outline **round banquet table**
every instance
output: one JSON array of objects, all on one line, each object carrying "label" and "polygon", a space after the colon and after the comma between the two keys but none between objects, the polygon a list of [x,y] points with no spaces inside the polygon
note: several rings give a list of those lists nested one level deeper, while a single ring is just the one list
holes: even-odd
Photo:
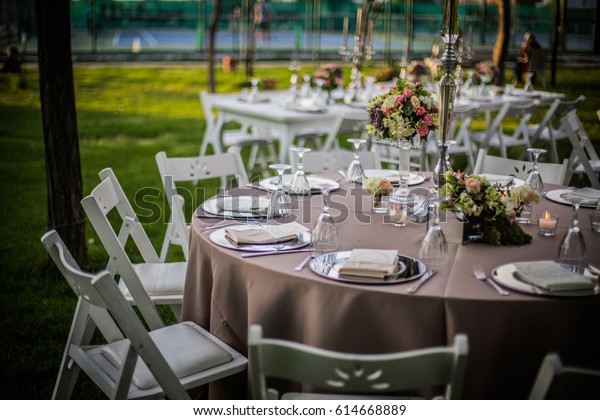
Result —
[{"label": "round banquet table", "polygon": [[[308,253],[298,253],[242,258],[239,251],[217,246],[208,238],[213,231],[203,228],[224,221],[193,217],[182,313],[182,319],[194,321],[242,353],[247,355],[247,335],[249,324],[261,324],[266,337],[286,339],[332,350],[359,353],[382,353],[403,351],[450,344],[457,333],[467,334],[469,341],[469,356],[463,391],[464,399],[523,399],[527,397],[543,358],[549,352],[557,352],[565,364],[600,369],[600,339],[596,328],[600,319],[600,297],[547,297],[511,291],[510,296],[501,296],[487,284],[474,278],[471,265],[478,263],[489,274],[494,267],[511,262],[553,259],[571,219],[571,207],[544,199],[534,207],[533,213],[547,211],[560,216],[556,237],[538,236],[536,223],[521,226],[534,237],[531,244],[513,247],[471,243],[463,245],[457,240],[449,243],[449,262],[438,269],[438,273],[413,295],[405,290],[411,283],[384,285],[366,285],[338,282],[318,276],[307,266],[300,272],[292,270]],[[383,216],[368,212],[368,199],[333,175],[342,187],[331,194],[331,211],[336,221],[341,251],[357,248],[396,249],[402,254],[416,258],[420,244],[426,232],[426,224],[409,223],[402,229],[385,223]],[[293,197],[294,215],[290,218],[310,228],[321,211],[321,195]],[[211,386],[210,398],[246,399],[246,380],[238,376]],[[600,266],[600,234],[591,231],[587,208],[580,208],[579,217],[591,265]],[[232,191],[232,194],[257,195],[265,192],[247,188]],[[427,181],[414,189],[429,187],[432,181]],[[547,185],[547,191],[559,187]]]}]

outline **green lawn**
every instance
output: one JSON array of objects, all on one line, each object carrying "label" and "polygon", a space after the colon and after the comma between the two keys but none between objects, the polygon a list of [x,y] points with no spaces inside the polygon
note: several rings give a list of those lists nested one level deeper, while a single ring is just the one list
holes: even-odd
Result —
[{"label": "green lawn", "polygon": [[[48,260],[39,240],[46,228],[46,196],[44,154],[37,68],[27,68],[25,88],[19,86],[19,77],[0,74],[0,178],[2,182],[0,201],[3,239],[0,243],[0,343],[1,399],[43,399],[50,398],[75,306],[73,294]],[[205,124],[198,96],[199,91],[206,88],[206,68],[199,66],[79,66],[75,68],[76,99],[84,188],[85,195],[97,184],[99,171],[106,167],[112,167],[131,200],[138,189],[145,187],[161,188],[154,155],[163,149],[171,156],[189,156],[198,152]],[[588,97],[580,113],[591,139],[600,139],[600,128],[595,111],[600,108],[600,69],[559,69],[557,91],[564,92],[571,99],[583,94]],[[89,224],[87,228],[89,259],[83,266],[91,271],[103,268],[107,257]],[[277,79],[281,88],[286,87],[290,71],[282,67],[257,67],[257,77]],[[218,71],[219,92],[238,90],[242,77]],[[75,393],[76,398],[98,398],[103,397],[88,380],[82,380]],[[145,226],[156,248],[160,246],[165,226],[163,222],[153,222]],[[561,155],[568,155],[569,149],[566,145],[561,148]]]}]

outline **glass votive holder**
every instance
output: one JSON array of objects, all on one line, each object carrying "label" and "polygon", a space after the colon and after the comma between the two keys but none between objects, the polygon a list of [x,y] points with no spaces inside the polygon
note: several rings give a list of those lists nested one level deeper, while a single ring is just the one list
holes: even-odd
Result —
[{"label": "glass votive holder", "polygon": [[537,217],[538,233],[543,236],[555,236],[556,229],[558,224],[559,216],[555,215],[545,212],[545,214],[538,214]]},{"label": "glass votive holder", "polygon": [[590,212],[589,217],[590,215],[590,223],[591,227],[594,232],[600,233],[600,212],[596,211],[597,212]]}]

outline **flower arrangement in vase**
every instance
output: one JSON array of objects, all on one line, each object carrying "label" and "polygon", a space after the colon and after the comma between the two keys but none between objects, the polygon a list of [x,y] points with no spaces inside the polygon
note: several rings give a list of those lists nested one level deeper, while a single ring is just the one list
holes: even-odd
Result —
[{"label": "flower arrangement in vase", "polygon": [[363,189],[367,191],[372,197],[372,205],[373,211],[378,212],[386,212],[389,210],[384,197],[388,197],[393,189],[392,183],[386,178],[378,177],[369,177],[363,185]]},{"label": "flower arrangement in vase", "polygon": [[524,231],[515,220],[515,214],[507,210],[505,197],[496,187],[491,185],[484,177],[477,175],[468,175],[459,171],[455,174],[448,171],[445,176],[446,181],[442,188],[442,195],[447,198],[440,203],[440,209],[451,211],[462,215],[466,221],[465,232],[476,227],[481,235],[481,241],[495,245],[519,245],[531,243],[532,237]]},{"label": "flower arrangement in vase", "polygon": [[504,198],[505,205],[510,208],[509,215],[522,223],[529,223],[531,216],[531,205],[540,201],[540,195],[529,186],[525,184],[518,187],[512,188]]},{"label": "flower arrangement in vase", "polygon": [[318,68],[314,73],[312,80],[312,84],[315,85],[317,84],[317,80],[323,80],[322,88],[323,90],[330,91],[334,90],[340,86],[344,86],[344,77],[343,72],[340,67],[332,63],[328,63]]},{"label": "flower arrangement in vase", "polygon": [[490,60],[485,60],[477,63],[476,64],[477,71],[474,76],[475,76],[476,81],[483,84],[495,82],[499,74],[498,68],[494,66],[493,62]]}]

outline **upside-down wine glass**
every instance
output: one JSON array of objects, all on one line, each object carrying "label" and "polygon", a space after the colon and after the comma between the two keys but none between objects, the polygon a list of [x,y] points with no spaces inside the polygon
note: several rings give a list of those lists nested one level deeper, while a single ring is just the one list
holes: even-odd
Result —
[{"label": "upside-down wine glass", "polygon": [[285,164],[272,164],[268,167],[278,172],[277,173],[277,188],[271,195],[267,213],[268,218],[281,217],[290,215],[292,210],[291,199],[284,189],[283,182],[283,175],[285,171],[291,169],[291,165]]},{"label": "upside-down wine glass", "polygon": [[533,154],[533,169],[526,180],[526,184],[534,191],[538,193],[541,198],[545,195],[544,190],[544,185],[540,174],[538,170],[538,160],[540,155],[546,152],[544,149],[534,148],[530,148],[526,149]]},{"label": "upside-down wine glass", "polygon": [[326,253],[336,251],[338,247],[338,235],[335,223],[329,212],[329,198],[330,188],[324,187],[322,189],[322,199],[323,201],[321,214],[315,223],[312,232],[311,243],[315,249],[319,250],[320,253]]},{"label": "upside-down wine glass", "polygon": [[257,99],[258,95],[258,83],[262,80],[259,78],[253,77],[249,79],[249,80],[251,84],[251,88],[249,93],[249,97],[252,101]]},{"label": "upside-down wine glass", "polygon": [[354,153],[353,160],[350,165],[347,171],[346,176],[346,181],[350,183],[362,183],[365,177],[364,170],[360,161],[359,154],[359,149],[362,144],[366,143],[366,139],[354,138],[349,138],[348,142],[352,143],[354,147]]},{"label": "upside-down wine glass", "polygon": [[439,196],[436,195],[432,201],[434,212],[433,222],[429,228],[421,244],[419,252],[419,257],[428,267],[433,266],[440,266],[446,264],[448,261],[448,245],[444,234],[439,222],[439,205],[440,201]]},{"label": "upside-down wine glass", "polygon": [[293,176],[292,181],[290,185],[290,190],[296,194],[303,195],[310,194],[311,188],[304,171],[303,158],[304,154],[311,151],[311,148],[301,147],[293,147],[289,150],[296,152],[298,156],[298,161],[297,168]]},{"label": "upside-down wine glass", "polygon": [[571,202],[573,207],[572,220],[571,225],[562,240],[559,246],[557,256],[557,261],[566,268],[582,274],[588,262],[587,256],[586,247],[583,235],[579,227],[578,214],[578,210],[584,198],[571,194],[567,197]]}]

